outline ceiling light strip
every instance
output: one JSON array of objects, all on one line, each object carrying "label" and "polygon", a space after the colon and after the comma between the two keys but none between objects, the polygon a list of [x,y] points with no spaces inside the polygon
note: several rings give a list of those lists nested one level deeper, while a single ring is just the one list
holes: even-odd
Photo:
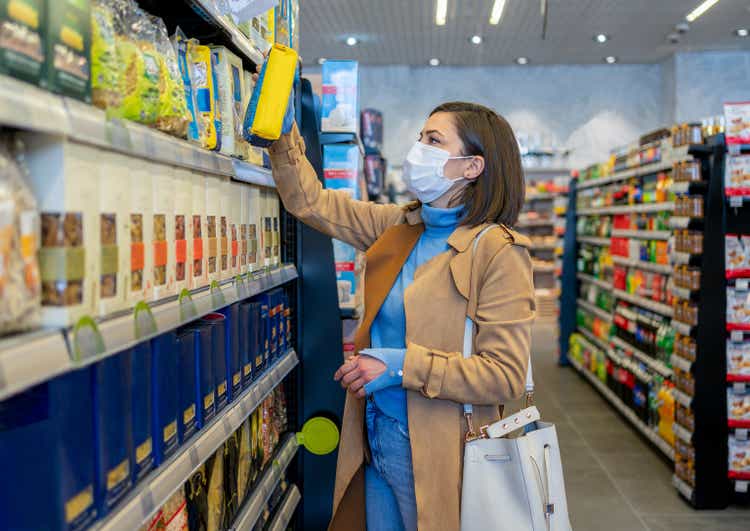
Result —
[{"label": "ceiling light strip", "polygon": [[705,0],[691,12],[685,17],[688,22],[692,22],[694,21],[706,12],[712,7],[720,1],[718,0]]},{"label": "ceiling light strip", "polygon": [[448,0],[436,0],[436,16],[435,21],[436,25],[441,26],[446,25],[447,14]]},{"label": "ceiling light strip", "polygon": [[492,8],[489,21],[491,25],[495,25],[499,24],[503,14],[506,2],[506,0],[495,0]]}]

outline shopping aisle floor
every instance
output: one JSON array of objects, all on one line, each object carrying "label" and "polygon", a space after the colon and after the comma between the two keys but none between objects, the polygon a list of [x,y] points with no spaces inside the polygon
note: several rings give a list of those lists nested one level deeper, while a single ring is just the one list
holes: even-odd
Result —
[{"label": "shopping aisle floor", "polygon": [[750,508],[731,507],[724,511],[696,511],[681,499],[671,484],[672,464],[635,431],[573,368],[559,368],[554,360],[557,347],[556,326],[538,324],[535,328],[532,345],[536,385],[536,403],[544,419],[556,423],[561,449],[570,515],[574,531],[748,531],[750,527]]}]

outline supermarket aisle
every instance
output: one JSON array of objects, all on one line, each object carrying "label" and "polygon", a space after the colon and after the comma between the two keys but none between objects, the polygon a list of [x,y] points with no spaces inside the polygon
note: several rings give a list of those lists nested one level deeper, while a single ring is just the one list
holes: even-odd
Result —
[{"label": "supermarket aisle", "polygon": [[672,464],[660,455],[608,405],[602,397],[572,369],[560,369],[554,360],[556,345],[556,331],[551,325],[539,325],[535,328],[532,346],[537,390],[536,401],[544,419],[556,423],[561,447],[569,507],[574,531],[631,531],[642,530],[665,531],[747,531],[747,509],[730,508],[725,511],[695,511],[680,498],[671,484]]}]

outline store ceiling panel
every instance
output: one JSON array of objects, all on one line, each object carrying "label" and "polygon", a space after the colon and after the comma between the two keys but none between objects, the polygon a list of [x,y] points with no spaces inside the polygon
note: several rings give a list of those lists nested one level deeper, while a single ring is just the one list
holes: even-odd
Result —
[{"label": "store ceiling panel", "polygon": [[[426,65],[431,58],[439,58],[442,64],[459,65],[512,65],[517,57],[528,57],[531,64],[583,64],[602,63],[605,56],[616,56],[621,63],[645,63],[661,61],[677,51],[694,51],[712,49],[750,49],[750,37],[739,38],[734,35],[735,29],[750,27],[750,0],[722,0],[692,24],[689,31],[680,37],[680,44],[671,44],[667,37],[702,0],[549,0],[549,20],[546,40],[542,40],[542,19],[539,0],[507,0],[504,16],[498,25],[489,25],[489,16],[494,0],[448,0],[448,16],[445,26],[435,26],[436,0],[301,0],[301,44],[303,57],[309,65],[322,58],[356,59],[365,64],[399,64]],[[605,44],[596,44],[592,38],[600,32],[611,37]],[[472,35],[481,35],[484,41],[479,46],[469,42]],[[347,46],[346,39],[352,35],[360,41],[355,47]]]}]

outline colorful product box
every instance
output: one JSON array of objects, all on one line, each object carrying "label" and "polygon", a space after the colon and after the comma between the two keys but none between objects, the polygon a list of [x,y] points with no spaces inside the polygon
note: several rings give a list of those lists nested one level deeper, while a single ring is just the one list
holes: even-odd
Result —
[{"label": "colorful product box", "polygon": [[260,301],[260,322],[261,346],[261,355],[262,361],[258,371],[261,372],[269,366],[272,350],[270,309],[267,299],[266,301],[264,296]]},{"label": "colorful product box", "polygon": [[148,164],[152,185],[153,211],[153,268],[152,272],[153,284],[153,299],[158,300],[176,294],[175,273],[175,194],[176,196],[174,173],[170,166],[159,164]]},{"label": "colorful product box", "polygon": [[208,236],[206,206],[205,177],[197,172],[191,172],[192,179],[192,192],[191,196],[192,206],[192,264],[191,268],[192,274],[192,289],[204,287],[209,284],[208,266]]},{"label": "colorful product box", "polygon": [[205,189],[205,196],[206,214],[205,218],[206,234],[205,239],[207,256],[208,278],[209,282],[218,281],[222,279],[221,232],[221,189],[222,183],[221,179],[217,177],[205,176],[203,178]]},{"label": "colorful product box", "polygon": [[212,354],[211,349],[211,330],[210,326],[194,323],[186,327],[193,332],[194,351],[196,402],[198,404],[197,427],[201,428],[213,419],[216,413],[216,389]]},{"label": "colorful product box", "polygon": [[35,134],[23,134],[29,172],[28,181],[37,200],[41,218],[41,247],[39,253],[42,288],[42,325],[59,327],[72,325],[83,315],[97,315],[101,263],[100,240],[99,180],[91,177],[97,174],[99,150],[52,136]]},{"label": "colorful product box", "polygon": [[130,202],[129,191],[130,176],[126,157],[112,152],[102,151],[100,155],[97,176],[99,183],[100,252],[99,315],[104,316],[117,312],[127,307],[127,281],[129,277],[130,238],[129,207]]},{"label": "colorful product box", "polygon": [[261,207],[261,189],[252,185],[249,190],[248,226],[248,266],[249,272],[255,272],[263,268],[263,250],[261,241],[263,230]]},{"label": "colorful product box", "polygon": [[177,349],[178,361],[177,365],[179,377],[178,384],[178,436],[180,444],[188,440],[198,429],[197,420],[198,406],[200,402],[196,399],[199,395],[197,384],[195,341],[195,335],[192,329],[184,329],[177,332]]},{"label": "colorful product box", "polygon": [[362,142],[366,150],[370,150],[379,151],[383,149],[383,116],[380,111],[373,109],[363,109],[360,116],[361,125],[360,128],[360,134]]},{"label": "colorful product box", "polygon": [[276,304],[276,292],[272,291],[261,296],[261,300],[262,308],[267,308],[267,321],[265,325],[266,332],[269,342],[269,355],[267,359],[267,367],[277,359],[279,350],[278,321],[278,308]]},{"label": "colorful product box", "polygon": [[250,186],[242,185],[238,185],[238,190],[240,197],[239,233],[239,239],[240,243],[239,250],[239,274],[246,274],[249,270],[249,264],[248,260],[249,250],[249,220],[250,198]]},{"label": "colorful product box", "polygon": [[89,0],[55,0],[46,2],[47,10],[48,32],[45,39],[47,47],[46,75],[49,88],[55,92],[87,102],[91,102],[91,66],[90,62],[91,38],[91,8]]},{"label": "colorful product box", "polygon": [[179,379],[182,374],[178,371],[180,354],[177,336],[175,332],[171,331],[156,337],[152,341],[152,399],[154,454],[155,462],[157,466],[176,451],[179,445],[178,428],[179,404]]},{"label": "colorful product box", "polygon": [[79,531],[90,527],[97,518],[95,498],[95,440],[91,368],[87,367],[52,379],[0,402],[0,466],[7,480],[0,498],[0,529],[6,529]]},{"label": "colorful product box", "polygon": [[747,102],[733,102],[724,104],[724,111],[726,127],[726,144],[750,144],[750,101]]},{"label": "colorful product box", "polygon": [[192,176],[190,172],[176,167],[174,171],[175,185],[174,234],[174,258],[175,292],[179,294],[184,289],[190,289],[192,285],[192,256],[193,242],[191,217],[192,211]]},{"label": "colorful product box", "polygon": [[350,144],[330,144],[324,145],[323,154],[323,169],[325,185],[326,188],[346,191],[355,199],[361,199],[359,184],[359,176],[361,157],[359,149],[356,145]]},{"label": "colorful product box", "polygon": [[130,278],[126,296],[130,307],[142,300],[151,300],[153,291],[154,252],[153,237],[153,190],[152,181],[146,161],[132,160],[128,164],[130,168],[130,193],[129,218]]},{"label": "colorful product box", "polygon": [[44,71],[47,48],[45,41],[47,30],[47,24],[45,4],[44,0],[0,0],[0,72],[34,84],[47,85]]},{"label": "colorful product box", "polygon": [[257,378],[264,366],[264,342],[263,328],[261,318],[261,304],[258,302],[250,302],[241,304],[241,311],[246,314],[242,316],[245,324],[243,327],[246,333],[247,351],[247,359],[243,374],[245,385],[249,385],[253,380]]},{"label": "colorful product box", "polygon": [[252,312],[251,303],[240,302],[238,311],[239,313],[238,340],[239,350],[239,360],[242,371],[242,382],[243,388],[249,386],[253,378],[253,359],[251,355],[251,310]]},{"label": "colorful product box", "polygon": [[225,339],[224,340],[225,346],[227,374],[227,381],[230,382],[228,393],[230,401],[234,400],[241,393],[242,387],[242,374],[243,366],[241,360],[241,349],[242,347],[240,337],[241,320],[240,303],[236,303],[219,310],[225,319],[224,324]]},{"label": "colorful product box", "polygon": [[131,458],[133,482],[137,482],[152,470],[154,463],[152,432],[152,393],[151,370],[152,360],[151,343],[147,341],[135,346],[132,350],[132,372],[131,403],[133,444]]},{"label": "colorful product box", "polygon": [[226,355],[227,350],[225,342],[226,336],[225,330],[226,324],[224,315],[217,313],[211,313],[201,318],[201,323],[210,329],[210,346],[214,378],[214,383],[216,391],[216,413],[225,407],[228,401],[228,388],[231,377],[228,373],[227,367],[228,367]]},{"label": "colorful product box", "polygon": [[345,132],[356,133],[359,114],[358,109],[358,63],[354,61],[340,61],[326,60],[322,66],[322,78],[321,127],[323,132]]},{"label": "colorful product box", "polygon": [[242,125],[244,117],[244,107],[242,107],[242,99],[244,87],[244,79],[241,59],[223,46],[212,46],[211,50],[217,65],[216,71],[218,95],[219,99],[222,124],[221,152],[233,156],[242,156]]},{"label": "colorful product box", "polygon": [[228,219],[229,231],[229,276],[234,277],[242,273],[241,260],[241,243],[242,239],[241,226],[242,200],[243,190],[246,186],[242,184],[230,181],[226,181],[225,188],[225,204],[228,204],[230,208],[230,214]]},{"label": "colorful product box", "polygon": [[94,426],[96,437],[96,499],[99,515],[104,517],[124,497],[133,485],[131,456],[133,445],[130,392],[132,383],[132,352],[128,350],[105,359],[91,367],[94,413]]}]

